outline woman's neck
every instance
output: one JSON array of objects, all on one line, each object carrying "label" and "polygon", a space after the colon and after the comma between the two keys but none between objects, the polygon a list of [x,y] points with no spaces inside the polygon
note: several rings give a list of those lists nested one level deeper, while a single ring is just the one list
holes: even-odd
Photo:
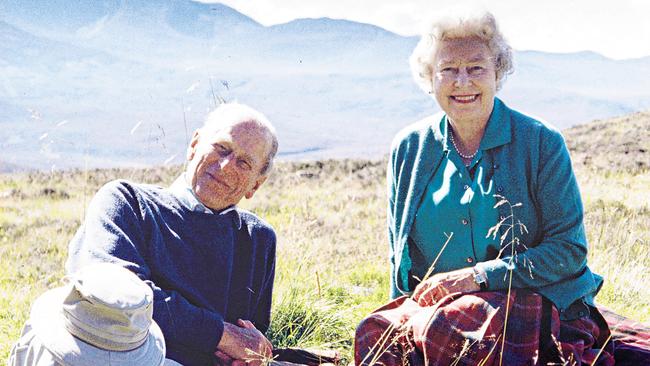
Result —
[{"label": "woman's neck", "polygon": [[449,133],[453,133],[454,141],[457,149],[459,149],[461,154],[469,155],[474,154],[478,149],[484,134],[487,123],[487,120],[480,122],[458,123],[448,118],[451,128]]}]

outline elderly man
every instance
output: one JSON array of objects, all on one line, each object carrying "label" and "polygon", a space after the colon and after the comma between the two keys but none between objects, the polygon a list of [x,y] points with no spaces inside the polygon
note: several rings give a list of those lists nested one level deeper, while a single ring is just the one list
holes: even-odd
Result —
[{"label": "elderly man", "polygon": [[235,206],[243,197],[251,198],[267,178],[278,146],[274,128],[262,114],[245,105],[223,104],[209,115],[203,127],[195,131],[187,151],[187,168],[169,189],[119,180],[108,183],[97,192],[87,211],[86,219],[70,243],[66,270],[71,273],[88,264],[99,262],[116,263],[134,272],[152,288],[154,293],[154,318],[162,330],[167,343],[167,357],[185,365],[212,365],[216,363],[250,361],[254,364],[271,355],[271,344],[262,333],[269,327],[272,285],[274,278],[276,236],[269,225],[253,214]]}]

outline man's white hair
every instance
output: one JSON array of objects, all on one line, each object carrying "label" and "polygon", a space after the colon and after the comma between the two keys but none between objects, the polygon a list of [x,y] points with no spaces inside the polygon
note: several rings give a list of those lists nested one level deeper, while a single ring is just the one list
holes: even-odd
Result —
[{"label": "man's white hair", "polygon": [[234,102],[220,104],[216,109],[209,113],[201,130],[219,131],[237,124],[247,122],[252,122],[266,133],[270,147],[265,161],[261,171],[261,175],[268,175],[272,169],[273,161],[278,149],[278,142],[275,128],[264,114],[246,105]]}]

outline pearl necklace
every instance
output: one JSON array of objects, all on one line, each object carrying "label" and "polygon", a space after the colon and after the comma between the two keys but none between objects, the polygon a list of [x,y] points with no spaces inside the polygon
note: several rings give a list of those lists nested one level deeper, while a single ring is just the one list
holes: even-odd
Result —
[{"label": "pearl necklace", "polygon": [[469,155],[464,155],[460,150],[455,143],[454,135],[452,131],[450,131],[450,135],[452,144],[459,155],[463,158],[467,160],[471,160],[475,157],[478,152],[479,149],[477,147],[477,149],[473,154]]}]

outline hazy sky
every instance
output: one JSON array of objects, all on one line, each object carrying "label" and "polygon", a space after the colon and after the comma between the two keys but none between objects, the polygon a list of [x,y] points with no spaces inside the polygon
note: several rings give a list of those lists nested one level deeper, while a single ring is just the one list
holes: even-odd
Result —
[{"label": "hazy sky", "polygon": [[554,52],[568,52],[591,50],[616,59],[650,56],[650,1],[646,0],[432,0],[221,0],[201,0],[207,2],[221,2],[236,9],[265,25],[284,23],[296,18],[321,17],[339,18],[374,24],[399,34],[406,35],[418,34],[424,23],[436,12],[462,2],[484,7],[494,13],[511,45],[517,50],[538,50]]}]

